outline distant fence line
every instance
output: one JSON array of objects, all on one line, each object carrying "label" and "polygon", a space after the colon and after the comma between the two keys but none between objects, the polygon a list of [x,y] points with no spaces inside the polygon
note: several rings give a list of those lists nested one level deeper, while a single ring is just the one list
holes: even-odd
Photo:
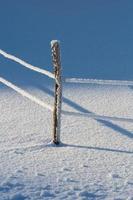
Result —
[{"label": "distant fence line", "polygon": [[109,85],[124,86],[133,86],[133,81],[117,80],[106,80],[94,79],[90,79],[74,78],[65,78],[65,83],[75,83],[88,84],[92,84],[105,85]]}]

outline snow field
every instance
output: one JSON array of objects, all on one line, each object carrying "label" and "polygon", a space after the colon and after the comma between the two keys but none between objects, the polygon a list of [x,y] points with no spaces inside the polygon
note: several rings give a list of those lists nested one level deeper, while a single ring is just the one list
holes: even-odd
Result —
[{"label": "snow field", "polygon": [[[52,129],[52,116],[51,112],[34,103],[1,84],[0,111],[1,109],[0,121],[1,125],[0,140],[0,155],[1,159],[0,166],[0,188],[1,200],[23,200],[68,199],[91,200],[96,199],[123,200],[128,199],[133,199],[133,144],[132,140],[133,136],[133,109],[132,105],[133,97],[133,91],[131,86],[121,86],[86,84],[65,84],[63,88],[63,110],[69,112],[69,115],[62,114],[61,138],[62,143],[58,148],[51,144],[50,145]],[[51,105],[53,100],[50,86],[47,91],[36,88],[24,88],[32,94]],[[79,113],[76,117],[72,112]],[[84,112],[89,115],[83,115]]]}]

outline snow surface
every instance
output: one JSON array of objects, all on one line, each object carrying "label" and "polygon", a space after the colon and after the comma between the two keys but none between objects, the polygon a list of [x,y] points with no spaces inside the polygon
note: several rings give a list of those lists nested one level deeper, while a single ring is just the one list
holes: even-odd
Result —
[{"label": "snow surface", "polygon": [[[20,1],[16,0],[10,1],[1,1],[0,8],[1,31],[0,34],[0,48],[6,50],[12,54],[8,54],[1,49],[0,52],[3,56],[0,56],[0,75],[1,79],[0,86],[0,170],[0,200],[43,200],[53,199],[58,200],[62,199],[75,200],[95,199],[124,200],[133,200],[133,194],[133,110],[133,58],[132,60],[133,44],[132,36],[133,28],[133,5],[132,1],[107,1],[107,3],[97,3],[94,1],[52,1]],[[52,115],[51,111],[44,108],[46,104],[53,105],[53,80],[45,79],[43,75],[35,72],[36,71],[44,73],[54,70],[51,64],[51,52],[49,42],[53,38],[59,38],[61,42],[61,50],[63,70],[63,74],[67,79],[64,78],[63,89],[63,104],[61,134],[61,138],[62,144],[57,147],[51,144],[52,126]],[[23,95],[28,96],[33,102],[11,89],[7,85],[18,91]],[[28,63],[20,59],[16,58],[16,56],[28,61]],[[47,73],[50,77],[54,78],[52,73]],[[76,77],[76,79],[71,79],[68,77]],[[35,66],[28,64],[33,62]],[[26,68],[21,66],[26,64]],[[37,66],[41,66],[40,71]],[[11,59],[5,59],[4,56]],[[28,69],[34,69],[34,72]]]},{"label": "snow surface", "polygon": [[[52,132],[52,113],[39,105],[22,96],[6,86],[0,82],[0,124],[1,128],[0,135],[0,200],[42,200],[53,199],[58,200],[63,199],[74,200],[72,199],[85,200],[101,200],[105,199],[114,200],[133,200],[133,108],[132,104],[133,100],[133,87],[128,85],[102,84],[88,83],[84,84],[76,83],[64,83],[63,88],[63,107],[61,131],[61,138],[62,144],[57,147],[50,143]],[[26,91],[49,104],[53,104],[53,86],[49,84],[47,86],[42,84],[40,87],[34,87],[22,86]]]}]

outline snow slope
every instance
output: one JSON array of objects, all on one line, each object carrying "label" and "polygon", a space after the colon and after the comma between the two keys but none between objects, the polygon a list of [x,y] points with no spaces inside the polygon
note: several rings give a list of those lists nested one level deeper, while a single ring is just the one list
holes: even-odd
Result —
[{"label": "snow slope", "polygon": [[[133,99],[133,85],[126,85],[104,84],[104,82],[100,84],[93,83],[64,83],[63,88],[63,107],[61,133],[62,144],[56,147],[50,143],[52,130],[52,113],[44,108],[27,99],[1,83],[0,86],[0,124],[1,128],[0,135],[0,200],[29,200],[66,199],[71,200],[75,199],[82,200],[101,200],[105,199],[114,200],[133,200],[133,109],[132,105]],[[45,85],[41,83],[32,87],[23,85],[22,88],[34,95],[41,100],[49,104],[53,104],[52,84]]]}]

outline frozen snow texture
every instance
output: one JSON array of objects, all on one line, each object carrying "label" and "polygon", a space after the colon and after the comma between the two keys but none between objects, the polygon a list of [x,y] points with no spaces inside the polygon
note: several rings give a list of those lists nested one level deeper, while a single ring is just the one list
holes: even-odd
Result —
[{"label": "frozen snow texture", "polygon": [[35,71],[42,74],[46,75],[51,78],[54,79],[55,79],[54,73],[53,75],[51,72],[50,72],[46,70],[42,69],[41,69],[26,62],[12,55],[7,53],[4,51],[0,49],[0,54],[7,58],[16,62],[24,66],[25,67]]},{"label": "frozen snow texture", "polygon": [[[5,88],[0,90],[0,108],[1,112],[0,119],[1,124],[0,141],[0,156],[1,160],[0,165],[0,188],[1,200],[9,199],[14,200],[22,199],[29,200],[59,200],[63,199],[70,200],[76,199],[93,200],[101,200],[128,199],[132,200],[133,196],[133,118],[133,109],[132,105],[133,97],[133,86],[121,86],[86,84],[64,84],[63,97],[63,109],[65,113],[62,117],[61,137],[63,143],[57,147],[48,143],[51,141],[51,113],[41,107],[26,100],[21,96],[9,89]],[[41,96],[40,89],[35,92]],[[52,98],[49,91],[49,98],[46,102]],[[48,95],[44,90],[43,95]],[[78,112],[83,116],[81,118]]]}]

